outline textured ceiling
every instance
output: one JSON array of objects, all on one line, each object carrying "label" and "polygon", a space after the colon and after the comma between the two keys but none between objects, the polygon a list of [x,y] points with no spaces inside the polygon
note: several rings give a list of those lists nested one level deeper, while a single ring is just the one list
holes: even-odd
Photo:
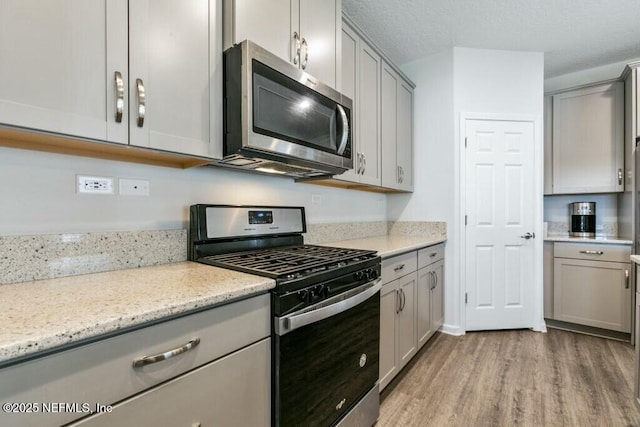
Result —
[{"label": "textured ceiling", "polygon": [[640,57],[640,0],[342,0],[345,13],[396,63],[400,65],[456,47],[535,51],[545,52],[545,78],[625,60]]}]

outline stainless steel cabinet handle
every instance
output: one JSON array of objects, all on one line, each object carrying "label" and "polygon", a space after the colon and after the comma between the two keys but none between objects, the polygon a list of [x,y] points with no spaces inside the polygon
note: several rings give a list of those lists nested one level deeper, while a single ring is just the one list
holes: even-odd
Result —
[{"label": "stainless steel cabinet handle", "polygon": [[400,174],[400,181],[398,182],[403,183],[404,179],[404,171],[402,167],[403,166],[399,166]]},{"label": "stainless steel cabinet handle", "polygon": [[191,350],[200,344],[200,338],[196,337],[184,345],[175,349],[165,352],[151,356],[142,357],[133,361],[133,367],[136,368],[155,363],[163,361],[184,353]]},{"label": "stainless steel cabinet handle", "polygon": [[339,147],[337,151],[338,155],[343,155],[347,145],[349,133],[349,125],[346,113],[343,107],[339,103],[336,107],[338,111],[338,116],[340,120],[342,128],[341,139]]},{"label": "stainless steel cabinet handle", "polygon": [[124,95],[125,97],[124,88],[124,83],[122,75],[119,71],[115,71],[115,119],[116,123],[121,123],[123,115],[124,107]]},{"label": "stainless steel cabinet handle", "polygon": [[622,185],[623,176],[623,172],[621,168],[619,168],[618,171],[618,185]]},{"label": "stainless steel cabinet handle", "polygon": [[436,272],[433,272],[434,276],[435,282],[433,289],[435,289],[438,285],[438,276]]},{"label": "stainless steel cabinet handle", "polygon": [[401,183],[400,170],[400,166],[397,166],[397,183]]},{"label": "stainless steel cabinet handle", "polygon": [[535,238],[535,233],[532,233],[528,232],[523,235],[519,236],[522,238],[528,240],[532,238]]},{"label": "stainless steel cabinet handle", "polygon": [[429,277],[428,284],[429,290],[432,290],[433,288],[433,272],[431,271],[428,272],[429,276],[427,277]]},{"label": "stainless steel cabinet handle", "polygon": [[406,296],[403,289],[400,289],[401,295],[401,299],[402,303],[400,311],[403,312],[406,304]]},{"label": "stainless steel cabinet handle", "polygon": [[142,79],[138,78],[136,81],[137,92],[138,102],[138,110],[137,127],[143,127],[144,123],[145,116],[146,110],[146,97],[144,85]]},{"label": "stainless steel cabinet handle", "polygon": [[309,54],[308,50],[308,46],[307,42],[305,38],[302,38],[301,46],[304,48],[304,58],[302,62],[301,63],[301,67],[304,71],[306,69],[308,62]]},{"label": "stainless steel cabinet handle", "polygon": [[404,263],[402,264],[401,264],[395,267],[394,270],[395,271],[397,272],[403,269],[404,269],[405,265]]},{"label": "stainless steel cabinet handle", "polygon": [[299,64],[301,48],[300,42],[300,38],[297,32],[294,32],[293,37],[293,53],[292,51],[293,62],[294,66]]},{"label": "stainless steel cabinet handle", "polygon": [[603,255],[604,253],[603,251],[587,250],[581,250],[580,253],[592,255]]},{"label": "stainless steel cabinet handle", "polygon": [[362,154],[363,162],[363,167],[362,174],[365,174],[366,170],[367,162],[366,163],[366,158],[365,154]]},{"label": "stainless steel cabinet handle", "polygon": [[630,277],[629,270],[625,270],[625,289],[629,289],[630,283]]},{"label": "stainless steel cabinet handle", "polygon": [[434,253],[430,253],[429,256],[432,258],[436,256],[437,254],[437,252],[432,252]]},{"label": "stainless steel cabinet handle", "polygon": [[396,295],[396,314],[398,314],[401,310],[401,301],[400,290],[398,289],[395,291]]}]

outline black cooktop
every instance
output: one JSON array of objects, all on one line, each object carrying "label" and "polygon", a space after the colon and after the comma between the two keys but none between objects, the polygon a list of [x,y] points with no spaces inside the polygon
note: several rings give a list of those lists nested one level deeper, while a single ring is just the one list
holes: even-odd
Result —
[{"label": "black cooktop", "polygon": [[344,267],[356,263],[377,257],[375,251],[308,245],[296,245],[208,256],[198,259],[199,262],[276,279],[299,279],[316,273]]}]

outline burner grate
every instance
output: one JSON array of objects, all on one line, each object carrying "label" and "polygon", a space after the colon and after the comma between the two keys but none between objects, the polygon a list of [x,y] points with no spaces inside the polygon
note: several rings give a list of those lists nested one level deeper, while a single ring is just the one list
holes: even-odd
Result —
[{"label": "burner grate", "polygon": [[295,274],[302,274],[309,272],[318,271],[333,264],[367,258],[375,255],[375,251],[339,248],[309,245],[293,246],[242,252],[210,256],[203,258],[209,264],[275,278]]}]

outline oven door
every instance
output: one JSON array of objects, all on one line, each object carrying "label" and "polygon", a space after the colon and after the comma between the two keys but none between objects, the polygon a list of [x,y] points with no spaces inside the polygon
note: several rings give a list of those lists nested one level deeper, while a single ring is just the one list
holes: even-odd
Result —
[{"label": "oven door", "polygon": [[[326,426],[334,424],[358,403],[377,383],[379,370],[380,300],[380,279],[295,313],[276,319],[274,342],[274,425],[279,426],[303,425],[308,426]],[[373,420],[377,419],[377,408]]]}]

